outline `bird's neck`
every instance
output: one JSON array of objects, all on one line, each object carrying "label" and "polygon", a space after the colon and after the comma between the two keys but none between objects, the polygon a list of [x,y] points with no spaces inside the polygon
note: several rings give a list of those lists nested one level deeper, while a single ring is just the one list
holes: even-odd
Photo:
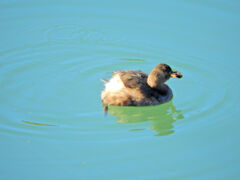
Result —
[{"label": "bird's neck", "polygon": [[159,85],[155,88],[153,89],[163,96],[167,95],[168,93],[168,91],[169,87],[165,84],[161,84]]}]

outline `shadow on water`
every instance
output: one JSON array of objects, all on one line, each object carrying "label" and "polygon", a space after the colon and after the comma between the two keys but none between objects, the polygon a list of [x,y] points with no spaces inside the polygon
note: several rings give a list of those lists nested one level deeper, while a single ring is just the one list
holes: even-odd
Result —
[{"label": "shadow on water", "polygon": [[[111,106],[109,109],[109,114],[113,115],[114,116],[118,118],[117,122],[120,123],[133,123],[148,122],[146,121],[152,122],[151,129],[157,132],[158,133],[154,135],[156,136],[165,136],[174,133],[174,128],[173,124],[176,120],[183,119],[184,117],[181,113],[181,111],[176,109],[171,100],[170,102],[160,105],[156,106],[140,107],[125,107]],[[143,130],[141,129],[133,129],[132,131]]]}]

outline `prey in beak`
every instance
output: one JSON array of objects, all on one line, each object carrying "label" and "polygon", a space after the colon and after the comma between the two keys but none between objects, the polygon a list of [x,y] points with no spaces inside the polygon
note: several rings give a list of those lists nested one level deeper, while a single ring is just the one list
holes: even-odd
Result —
[{"label": "prey in beak", "polygon": [[182,78],[183,76],[180,72],[174,71],[171,73],[171,77],[174,78]]}]

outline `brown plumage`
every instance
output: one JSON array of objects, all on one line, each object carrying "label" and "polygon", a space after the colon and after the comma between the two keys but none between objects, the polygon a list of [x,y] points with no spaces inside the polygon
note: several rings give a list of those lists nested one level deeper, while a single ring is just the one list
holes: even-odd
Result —
[{"label": "brown plumage", "polygon": [[172,92],[170,88],[164,83],[171,77],[175,77],[180,78],[182,77],[181,73],[172,71],[172,70],[168,65],[164,64],[159,64],[153,69],[149,75],[140,71],[130,70],[119,71],[115,71],[112,77],[109,81],[103,80],[105,83],[105,88],[102,92],[101,97],[103,105],[107,109],[107,105],[128,106],[140,106],[155,105],[163,103],[171,100],[172,96]]}]

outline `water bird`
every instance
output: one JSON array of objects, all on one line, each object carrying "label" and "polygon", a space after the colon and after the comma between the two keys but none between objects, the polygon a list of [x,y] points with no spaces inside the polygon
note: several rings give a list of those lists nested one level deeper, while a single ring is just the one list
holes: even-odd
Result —
[{"label": "water bird", "polygon": [[158,64],[150,73],[149,75],[141,71],[133,70],[125,70],[115,71],[112,76],[109,80],[101,79],[104,82],[105,86],[101,93],[101,97],[102,103],[104,107],[104,111],[107,112],[109,105],[122,106],[143,106],[156,105],[161,104],[167,102],[172,99],[173,95],[172,91],[169,86],[164,83],[171,78],[182,78],[182,74],[177,71],[173,71],[169,65],[165,64]]}]

